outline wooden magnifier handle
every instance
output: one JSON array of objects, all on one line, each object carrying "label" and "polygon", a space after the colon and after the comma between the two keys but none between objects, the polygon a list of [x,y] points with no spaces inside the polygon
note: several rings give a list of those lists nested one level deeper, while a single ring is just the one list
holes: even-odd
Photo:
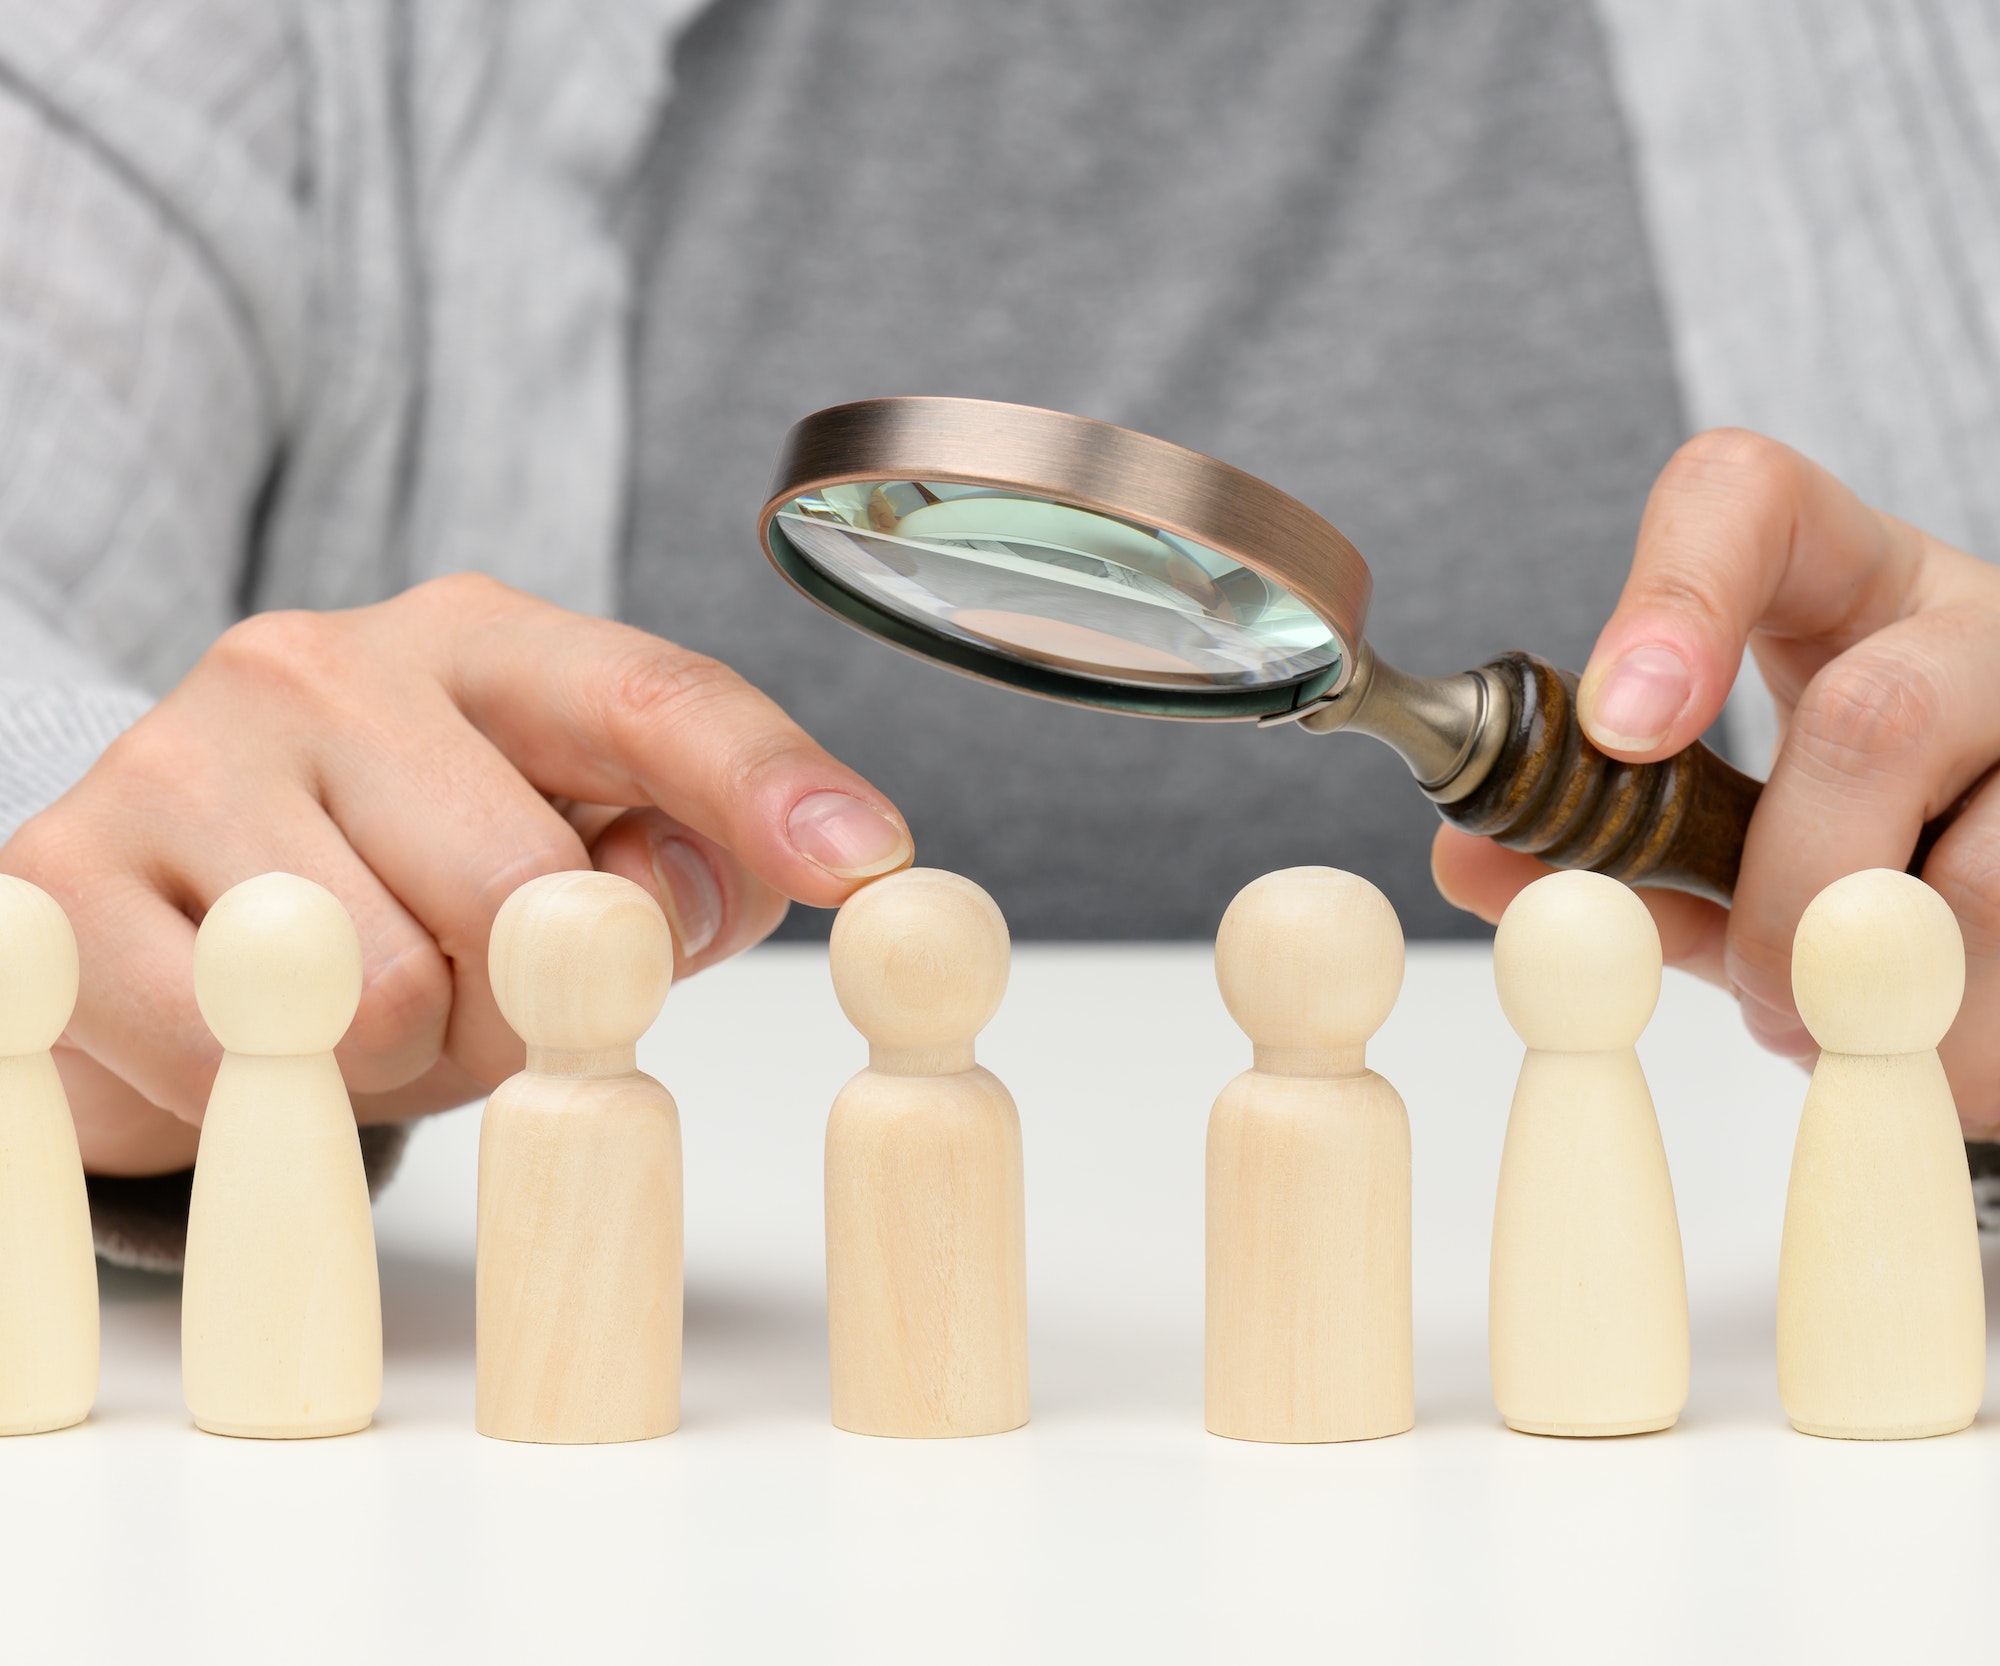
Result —
[{"label": "wooden magnifier handle", "polygon": [[1512,714],[1497,754],[1477,788],[1438,809],[1451,824],[1562,868],[1589,868],[1631,884],[1682,890],[1727,905],[1732,899],[1748,825],[1762,786],[1699,743],[1671,757],[1649,764],[1622,763],[1601,753],[1584,734],[1576,709],[1576,676],[1534,656],[1512,652],[1481,668],[1505,688]]}]

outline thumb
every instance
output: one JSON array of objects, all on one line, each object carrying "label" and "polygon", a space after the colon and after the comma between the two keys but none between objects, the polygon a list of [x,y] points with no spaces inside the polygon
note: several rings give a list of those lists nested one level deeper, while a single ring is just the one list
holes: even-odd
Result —
[{"label": "thumb", "polygon": [[1826,638],[1833,652],[1896,616],[1916,554],[1898,525],[1877,514],[1824,470],[1785,445],[1742,430],[1714,430],[1688,441],[1662,471],[1649,496],[1628,582],[1579,682],[1578,709],[1585,732],[1607,754],[1645,762],[1680,752],[1700,737],[1722,711],[1752,631],[1762,626],[1794,638]]},{"label": "thumb", "polygon": [[440,614],[438,674],[460,711],[541,792],[585,803],[655,809],[720,848],[776,892],[814,906],[834,907],[862,883],[909,863],[914,849],[907,827],[885,796],[819,746],[771,700],[721,663],[621,624],[573,614],[489,581],[454,577],[409,593],[405,605],[422,602],[418,622]]}]

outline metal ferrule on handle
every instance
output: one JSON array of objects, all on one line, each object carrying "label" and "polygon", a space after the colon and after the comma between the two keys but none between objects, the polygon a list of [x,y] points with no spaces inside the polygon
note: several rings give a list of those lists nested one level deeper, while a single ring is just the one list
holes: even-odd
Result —
[{"label": "metal ferrule on handle", "polygon": [[1630,883],[1680,890],[1727,905],[1733,894],[1745,837],[1762,786],[1699,743],[1670,758],[1643,765],[1608,758],[1584,734],[1575,706],[1576,678],[1533,656],[1511,653],[1458,677],[1414,678],[1388,667],[1363,646],[1350,685],[1300,717],[1300,726],[1316,733],[1353,728],[1397,749],[1447,822],[1560,867],[1591,869]]}]

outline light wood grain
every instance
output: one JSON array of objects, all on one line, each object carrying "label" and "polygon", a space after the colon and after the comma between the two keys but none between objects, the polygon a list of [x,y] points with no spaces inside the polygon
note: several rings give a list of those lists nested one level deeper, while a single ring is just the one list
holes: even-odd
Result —
[{"label": "light wood grain", "polygon": [[1509,1021],[1528,1046],[1510,1109],[1495,1207],[1489,1286],[1489,1357],[1495,1402],[1507,1426],[1527,1433],[1578,1437],[1614,1436],[1666,1429],[1678,1419],[1689,1391],[1689,1337],[1684,1263],[1670,1175],[1651,1096],[1634,1048],[1657,1003],[1663,963],[1658,932],[1644,903],[1621,883],[1594,873],[1574,871],[1547,876],[1521,891],[1504,916],[1495,943],[1495,983]]},{"label": "light wood grain", "polygon": [[854,1433],[912,1438],[983,1435],[1017,1428],[1028,1420],[1024,1211],[1019,1121],[1008,1091],[982,1067],[944,1076],[901,1076],[865,1071],[842,1090],[829,1119],[826,1143],[829,1335],[833,1422]]},{"label": "light wood grain", "polygon": [[1274,1076],[1250,1071],[1227,1086],[1213,1109],[1208,1133],[1205,1421],[1209,1431],[1237,1439],[1297,1443],[1370,1439],[1406,1431],[1414,1422],[1410,1278],[1410,1141],[1406,1107],[1391,1085],[1373,1072],[1337,1079]]},{"label": "light wood grain", "polygon": [[259,1438],[297,1438],[348,1433],[367,1427],[380,1400],[382,1376],[380,1294],[369,1200],[352,1109],[332,1050],[351,1021],[361,995],[361,951],[352,922],[332,894],[300,877],[274,873],[244,882],[216,900],[197,933],[194,966],[196,1001],[225,1051],[203,1121],[190,1209],[182,1309],[183,1394],[198,1426],[212,1433]]},{"label": "light wood grain", "polygon": [[1213,1107],[1207,1138],[1205,1420],[1209,1431],[1236,1439],[1298,1443],[1371,1439],[1400,1433],[1414,1424],[1411,1264],[1410,1140],[1407,1113],[1393,1087],[1365,1066],[1365,1042],[1389,1015],[1401,984],[1404,942],[1393,909],[1375,886],[1337,869],[1307,867],[1266,875],[1241,891],[1224,916],[1216,947],[1217,978],[1230,1014],[1253,1040],[1255,1067],[1229,1083]]},{"label": "light wood grain", "polygon": [[681,1140],[676,1102],[658,1082],[635,1069],[634,1047],[665,1001],[674,965],[671,935],[657,902],[628,880],[594,872],[539,877],[516,890],[497,915],[489,952],[490,978],[503,1014],[527,1045],[527,1068],[502,1084],[487,1102],[480,1135],[476,1296],[477,1428],[484,1435],[517,1441],[582,1444],[630,1441],[667,1435],[678,1426],[682,1343],[683,1255]]},{"label": "light wood grain", "polygon": [[1957,923],[1940,896],[1907,873],[1871,869],[1837,881],[1819,894],[1801,919],[1793,949],[1793,986],[1801,1016],[1823,1049],[1811,1080],[1795,1143],[1779,1267],[1777,1358],[1780,1395],[1794,1426],[1806,1434],[1853,1439],[1905,1439],[1948,1433],[1970,1424],[1983,1397],[1986,1352],[1983,1283],[1968,1175],[1952,1094],[1935,1050],[1956,1014],[1964,987],[1964,950]]},{"label": "light wood grain", "polygon": [[625,1076],[567,1078],[522,1072],[497,1089],[485,1108],[478,1162],[477,1429],[495,1438],[555,1443],[607,1443],[661,1437],[678,1427],[682,1328],[682,1184],[679,1124],[675,1101],[656,1081],[636,1071]]},{"label": "light wood grain", "polygon": [[37,1433],[73,1425],[87,1416],[96,1397],[99,1367],[98,1289],[87,1196],[76,1135],[64,1091],[49,1051],[71,1016],[78,990],[78,956],[74,936],[59,906],[38,888],[13,876],[0,876],[0,1435]]},{"label": "light wood grain", "polygon": [[850,898],[837,916],[829,949],[835,990],[845,1013],[870,1042],[870,1065],[842,1089],[829,1118],[824,1158],[832,1421],[851,1432],[911,1438],[985,1435],[1017,1428],[1029,1418],[1024,1215],[1020,1126],[1014,1102],[996,1078],[975,1063],[974,1039],[997,1009],[1006,985],[1009,945],[1004,921],[990,897],[970,881],[937,870],[913,869],[878,881]]}]

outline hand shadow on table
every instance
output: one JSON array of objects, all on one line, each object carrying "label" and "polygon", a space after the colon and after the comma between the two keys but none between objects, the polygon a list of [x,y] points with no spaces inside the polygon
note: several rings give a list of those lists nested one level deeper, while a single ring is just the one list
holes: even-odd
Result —
[{"label": "hand shadow on table", "polygon": [[[699,1355],[703,1370],[749,1368],[777,1383],[796,1377],[804,1366],[825,1377],[825,1313],[823,1303],[795,1299],[784,1292],[706,1282],[690,1284],[684,1293],[684,1355]],[[470,1360],[475,1346],[475,1276],[473,1266],[392,1253],[381,1258],[385,1353],[389,1357],[455,1355]],[[774,1402],[789,1396],[761,1396]]]},{"label": "hand shadow on table", "polygon": [[780,1417],[824,1418],[829,1394],[825,1303],[808,1294],[697,1275],[685,1287],[683,1313],[683,1425],[734,1423]]},{"label": "hand shadow on table", "polygon": [[[385,1357],[454,1354],[470,1358],[474,1343],[474,1272],[470,1266],[393,1254],[380,1257]],[[100,1260],[97,1267],[100,1303],[125,1310],[120,1329],[177,1350],[179,1343],[181,1280],[179,1273],[131,1269]]]}]

